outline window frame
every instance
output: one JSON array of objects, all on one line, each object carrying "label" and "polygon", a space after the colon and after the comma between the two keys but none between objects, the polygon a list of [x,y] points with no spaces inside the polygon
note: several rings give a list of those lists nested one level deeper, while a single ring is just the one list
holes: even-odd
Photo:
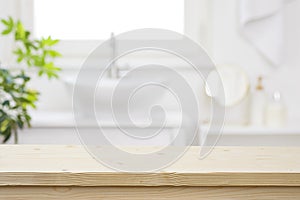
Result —
[{"label": "window frame", "polygon": [[[209,9],[205,9],[211,4],[211,0],[184,0],[184,28],[183,33],[194,40],[200,44],[204,45],[207,49],[209,51],[211,45],[209,44],[210,28],[208,27]],[[62,52],[63,58],[58,59],[58,64],[63,68],[79,68],[78,64],[81,64],[91,51],[105,40],[61,40],[57,47],[58,51]],[[20,0],[19,3],[20,18],[29,29],[30,31],[34,32],[34,0],[30,0],[24,1]]]}]

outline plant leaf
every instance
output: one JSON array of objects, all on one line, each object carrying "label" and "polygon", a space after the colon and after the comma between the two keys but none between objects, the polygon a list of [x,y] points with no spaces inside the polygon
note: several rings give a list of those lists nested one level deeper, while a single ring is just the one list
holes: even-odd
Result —
[{"label": "plant leaf", "polygon": [[61,57],[62,56],[58,51],[52,50],[47,50],[46,53],[50,55],[50,56],[54,58],[55,57]]}]

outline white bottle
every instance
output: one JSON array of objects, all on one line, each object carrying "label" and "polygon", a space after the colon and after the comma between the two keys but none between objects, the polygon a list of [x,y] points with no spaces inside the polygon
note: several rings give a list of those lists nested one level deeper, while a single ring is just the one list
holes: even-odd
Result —
[{"label": "white bottle", "polygon": [[283,127],[286,121],[286,109],[284,104],[282,100],[280,92],[276,91],[273,95],[273,98],[272,102],[268,103],[266,111],[266,125],[273,128]]},{"label": "white bottle", "polygon": [[265,116],[267,101],[267,97],[262,84],[262,77],[258,77],[258,82],[256,87],[253,93],[252,94],[251,100],[250,115],[250,124],[256,126],[263,126],[265,121]]}]

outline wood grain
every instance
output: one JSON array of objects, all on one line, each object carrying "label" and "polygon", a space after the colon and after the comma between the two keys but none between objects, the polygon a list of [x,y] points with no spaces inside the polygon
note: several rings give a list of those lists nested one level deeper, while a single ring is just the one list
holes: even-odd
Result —
[{"label": "wood grain", "polygon": [[299,199],[300,195],[300,189],[297,187],[169,187],[93,187],[34,187],[30,186],[24,187],[0,187],[0,199],[11,200],[88,200],[99,200],[103,199],[116,200],[136,200],[145,199],[149,200],[153,199],[158,200],[197,200],[201,199],[210,200],[281,200],[292,200]]},{"label": "wood grain", "polygon": [[[100,164],[96,161],[80,146],[62,146],[18,145],[4,145],[0,147],[0,185],[5,186],[300,186],[300,147],[216,147],[209,156],[202,160],[199,159],[199,147],[192,147],[187,151],[185,155],[172,165],[160,171],[151,173],[132,173],[116,172]],[[135,151],[140,152],[144,149],[142,148],[131,148]]]}]

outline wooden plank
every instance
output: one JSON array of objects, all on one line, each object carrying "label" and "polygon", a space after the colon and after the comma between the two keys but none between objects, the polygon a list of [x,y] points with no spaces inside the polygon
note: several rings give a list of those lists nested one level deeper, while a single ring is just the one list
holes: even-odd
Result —
[{"label": "wooden plank", "polygon": [[222,173],[218,172],[208,173],[168,173],[170,172],[162,173],[118,173],[114,172],[102,173],[58,173],[54,172],[50,173],[38,172],[40,173],[30,172],[12,172],[8,173],[0,173],[0,186],[14,185],[18,186],[22,185],[27,186],[49,186],[53,185],[58,186],[300,186],[300,175],[292,173],[291,174],[271,173],[244,173],[226,172]]},{"label": "wooden plank", "polygon": [[[299,160],[300,151],[300,147],[216,147],[209,156],[202,160],[199,160],[199,147],[191,147],[182,158],[172,165],[167,168],[157,172],[151,173],[126,173],[116,172],[100,164],[96,161],[80,146],[26,145],[2,145],[0,148],[0,185],[5,186],[13,185],[14,186],[124,186],[300,186],[300,158]],[[142,148],[133,148],[133,151],[142,152],[148,149]]]},{"label": "wooden plank", "polygon": [[139,200],[143,199],[152,200],[150,199],[159,200],[197,200],[201,199],[210,200],[255,200],[259,199],[268,200],[294,200],[300,198],[300,187],[34,187],[30,186],[24,187],[16,186],[18,187],[0,187],[0,199],[11,200],[57,200],[61,199],[66,200],[97,200],[101,199],[118,200]]}]

